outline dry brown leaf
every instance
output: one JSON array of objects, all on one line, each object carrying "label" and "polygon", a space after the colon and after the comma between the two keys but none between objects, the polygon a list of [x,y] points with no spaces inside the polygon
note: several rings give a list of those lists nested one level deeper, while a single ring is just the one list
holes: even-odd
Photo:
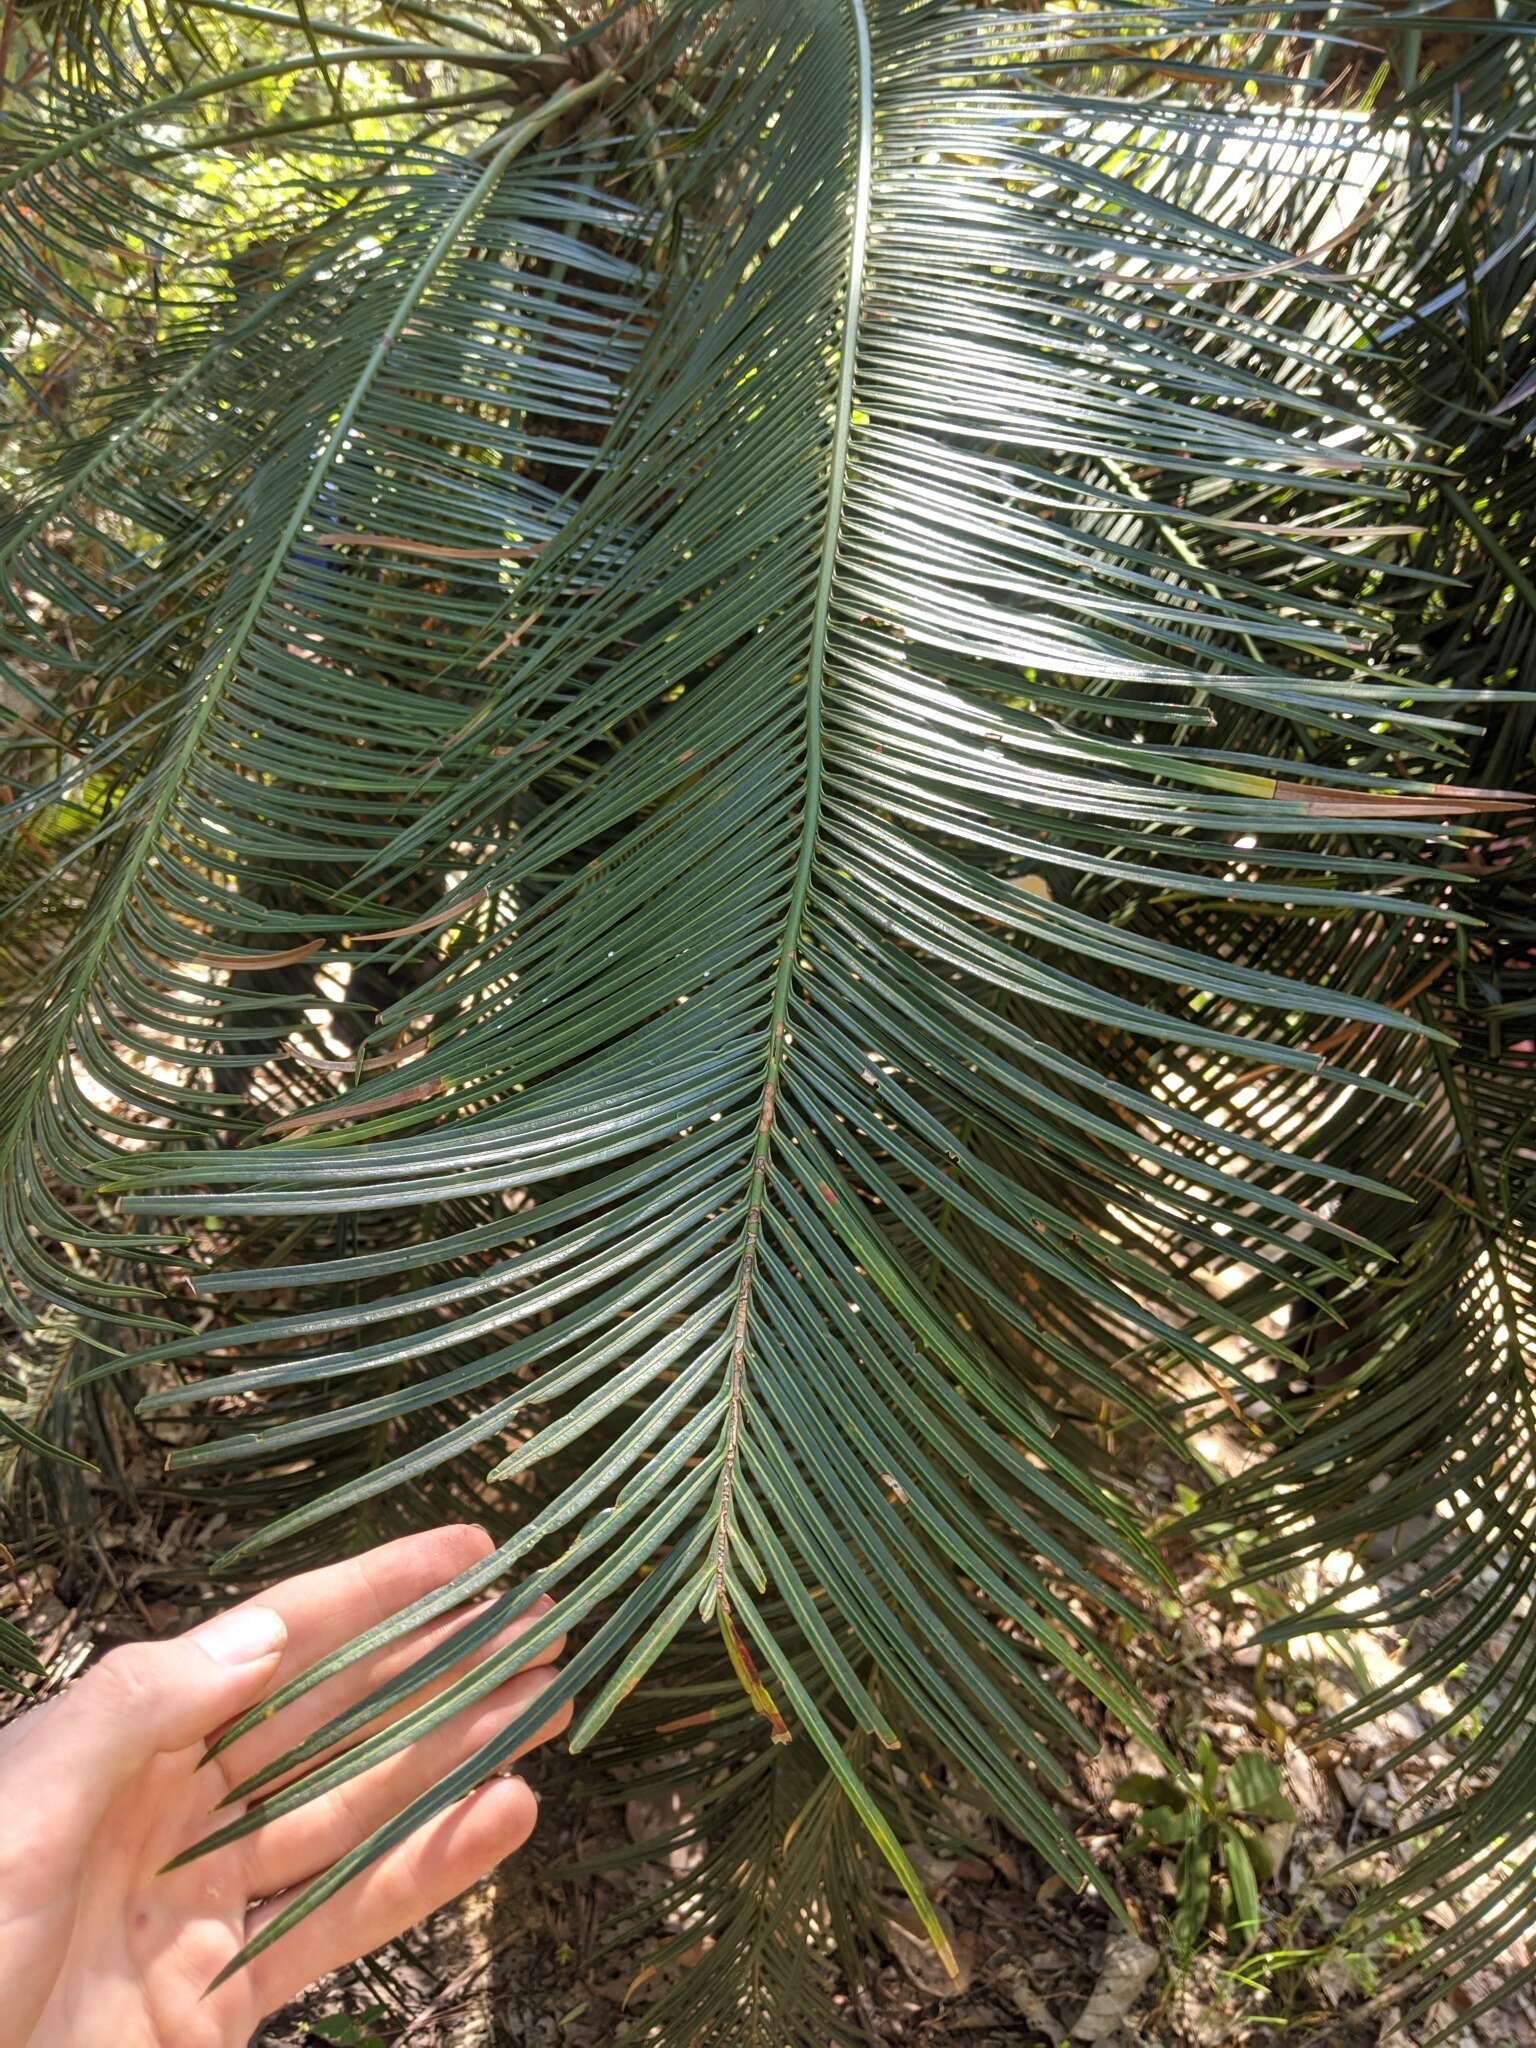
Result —
[{"label": "dry brown leaf", "polygon": [[1092,2043],[1102,2042],[1115,2034],[1130,2011],[1135,2006],[1159,1962],[1158,1950],[1130,1932],[1122,1931],[1109,1936],[1097,1981],[1085,2008],[1071,2029],[1071,2040]]},{"label": "dry brown leaf", "polygon": [[883,1931],[885,1943],[914,1987],[929,1998],[948,1999],[968,1991],[974,1974],[975,1939],[970,1933],[956,1934],[943,1908],[934,1907],[936,1917],[953,1954],[956,1972],[952,1978],[910,1903],[904,1900],[887,1906]]},{"label": "dry brown leaf", "polygon": [[1041,1995],[1034,1982],[1028,1965],[1022,1961],[1005,1962],[997,1971],[994,1980],[996,1989],[1006,1997],[1033,2030],[1052,2048],[1065,2038],[1065,2030],[1051,2007]]}]

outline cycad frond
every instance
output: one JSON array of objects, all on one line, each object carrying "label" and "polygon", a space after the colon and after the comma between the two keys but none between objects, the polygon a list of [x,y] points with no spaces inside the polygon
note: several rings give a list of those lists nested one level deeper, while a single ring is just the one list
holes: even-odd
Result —
[{"label": "cycad frond", "polygon": [[[1433,1774],[1402,1877],[1366,1900],[1366,1912],[1441,1913],[1458,1924],[1435,1948],[1441,1993],[1502,1958],[1536,1897],[1536,1811],[1531,1800],[1533,1451],[1536,1447],[1536,1327],[1531,1260],[1532,1212],[1531,848],[1521,832],[1480,843],[1450,870],[1479,926],[1459,937],[1424,932],[1407,990],[1414,1007],[1453,1026],[1458,1043],[1396,1054],[1388,1071],[1421,1105],[1415,1114],[1375,1104],[1327,1141],[1350,1161],[1391,1160],[1416,1206],[1393,1216],[1369,1196],[1345,1195],[1340,1215],[1390,1249],[1394,1265],[1367,1268],[1325,1294],[1328,1313],[1294,1318],[1289,1335],[1308,1363],[1286,1411],[1300,1433],[1212,1503],[1216,1514],[1264,1515],[1270,1527],[1248,1562],[1259,1573],[1355,1552],[1358,1578],[1270,1636],[1273,1641],[1340,1619],[1387,1633],[1398,1649],[1397,1671],[1331,1722],[1339,1733],[1414,1701],[1425,1730],[1395,1760],[1447,1743],[1454,1761]],[[1508,693],[1507,707],[1470,748],[1473,773],[1528,775],[1536,628],[1528,449],[1536,256],[1509,224],[1528,218],[1532,170],[1521,160],[1492,164],[1482,196],[1462,221],[1456,255],[1436,254],[1414,282],[1421,301],[1455,306],[1454,321],[1415,338],[1418,375],[1450,473],[1425,479],[1418,561],[1444,579],[1439,600],[1403,611],[1401,636],[1450,679],[1478,678]]]},{"label": "cycad frond", "polygon": [[[624,12],[572,45],[568,78],[472,149],[390,149],[255,311],[227,310],[178,378],[104,436],[4,544],[17,677],[67,615],[80,647],[66,724],[110,777],[99,825],[37,889],[93,888],[41,979],[0,1081],[0,1227],[18,1306],[78,1305],[153,1332],[136,1360],[198,1369],[144,1407],[209,1403],[215,1427],[180,1469],[270,1473],[283,1509],[243,1548],[320,1541],[334,1517],[488,1497],[505,1539],[434,1611],[524,1565],[533,1571],[431,1661],[444,1670],[546,1587],[557,1603],[535,1630],[330,1763],[312,1760],[421,1685],[425,1664],[249,1784],[240,1834],[402,1747],[567,1628],[593,1623],[558,1683],[585,1701],[579,1743],[707,1622],[747,1737],[783,1744],[829,1828],[855,1814],[940,1934],[900,1835],[854,1758],[917,1731],[1058,1871],[1109,1889],[1049,1801],[1063,1749],[1088,1738],[1054,1681],[1062,1668],[1134,1727],[1140,1710],[1099,1638],[1160,1569],[1104,1428],[1131,1418],[1177,1443],[1176,1391],[1194,1370],[1266,1414],[1276,1405],[1244,1362],[1287,1351],[1210,1284],[1231,1263],[1315,1301],[1380,1252],[1399,1177],[1389,1146],[1357,1161],[1328,1136],[1430,1070],[1446,1035],[1403,995],[1404,932],[1457,934],[1458,821],[1502,807],[1454,769],[1480,678],[1420,679],[1393,631],[1445,571],[1411,546],[1439,449],[1394,334],[1420,316],[1413,217],[1451,234],[1462,189],[1408,121],[1378,137],[1347,116],[1246,100],[1232,13],[1203,6],[1051,16],[885,0],[678,1],[617,59]],[[265,1943],[526,1738],[521,1720],[275,1918]],[[192,1277],[224,1313],[215,1334],[182,1331],[154,1290],[194,1256],[157,1218],[217,1218],[220,1248]],[[1273,1137],[1252,1076],[1292,1083],[1317,1144]],[[78,1232],[60,1189],[117,1191],[128,1232]],[[75,757],[29,777],[18,817],[79,790]],[[1168,68],[1231,92],[1148,95]],[[97,1261],[85,1281],[56,1251],[66,1231]],[[775,1907],[749,1941],[785,1961]],[[60,528],[106,546],[86,574]]]}]

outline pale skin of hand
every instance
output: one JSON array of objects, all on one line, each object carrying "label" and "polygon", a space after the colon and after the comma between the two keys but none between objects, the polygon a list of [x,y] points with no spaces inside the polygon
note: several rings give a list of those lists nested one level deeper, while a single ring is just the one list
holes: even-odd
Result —
[{"label": "pale skin of hand", "polygon": [[[488,1740],[548,1687],[561,1643],[420,1743],[237,1842],[164,1876],[166,1861],[232,1816],[212,1810],[228,1789],[463,1624],[460,1608],[324,1683],[201,1768],[210,1735],[325,1654],[478,1562],[491,1548],[483,1530],[455,1525],[399,1540],[333,1567],[291,1579],[174,1639],[114,1649],[59,1697],[23,1713],[0,1736],[0,2048],[245,2048],[260,2021],[322,1976],[382,1944],[451,1899],[528,1840],[538,1812],[534,1793],[520,1777],[494,1777],[385,1855],[210,1996],[205,1988],[298,1885],[315,1876]],[[547,1741],[568,1725],[569,1704],[556,1708],[528,1747]],[[549,1607],[538,1602],[490,1647],[501,1647]]]}]

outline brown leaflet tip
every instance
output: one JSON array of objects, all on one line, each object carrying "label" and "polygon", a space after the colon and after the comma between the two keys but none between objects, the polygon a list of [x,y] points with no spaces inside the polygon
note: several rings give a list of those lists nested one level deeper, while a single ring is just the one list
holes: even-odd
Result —
[{"label": "brown leaflet tip", "polygon": [[719,1709],[708,1708],[657,1725],[656,1733],[663,1735],[670,1735],[713,1723],[719,1716]]},{"label": "brown leaflet tip", "polygon": [[623,1994],[620,2010],[627,2010],[631,2000],[639,1988],[656,1973],[656,1965],[648,1964],[640,1969],[630,1981]]},{"label": "brown leaflet tip", "polygon": [[[395,1066],[415,1054],[429,1050],[431,1043],[430,1037],[423,1037],[403,1043],[392,1050],[362,1059],[361,1071],[367,1073]],[[311,1053],[297,1039],[290,1039],[289,1048],[300,1063],[320,1072],[351,1073],[359,1070],[356,1059],[327,1059]]]},{"label": "brown leaflet tip", "polygon": [[1270,800],[1298,804],[1307,814],[1351,820],[1374,818],[1412,818],[1435,824],[1446,818],[1468,816],[1487,811],[1529,809],[1533,798],[1515,792],[1433,784],[1427,793],[1354,791],[1276,778]]},{"label": "brown leaflet tip", "polygon": [[314,544],[330,547],[365,547],[400,552],[432,560],[461,561],[492,561],[525,559],[538,553],[543,546],[543,542],[515,544],[491,548],[469,548],[380,533],[333,531],[308,536]]},{"label": "brown leaflet tip", "polygon": [[238,953],[234,954],[200,953],[196,956],[200,964],[215,968],[236,971],[277,968],[303,961],[322,949],[325,943],[324,938],[315,938],[294,948],[263,954]]},{"label": "brown leaflet tip", "polygon": [[415,923],[382,931],[361,933],[356,936],[371,943],[418,935],[467,914],[483,902],[488,892],[484,886],[459,902],[447,904]]},{"label": "brown leaflet tip", "polygon": [[727,1600],[722,1593],[717,1610],[720,1628],[732,1666],[753,1707],[769,1723],[772,1742],[785,1745],[792,1740],[792,1733],[760,1677],[748,1644],[736,1625]]},{"label": "brown leaflet tip", "polygon": [[280,1131],[287,1137],[296,1136],[320,1125],[351,1118],[371,1116],[433,1097],[444,1091],[446,1084],[442,1076],[435,1076],[384,1095],[356,1103],[350,1095],[327,1106],[278,1119],[265,1126],[259,1136],[266,1137]]}]

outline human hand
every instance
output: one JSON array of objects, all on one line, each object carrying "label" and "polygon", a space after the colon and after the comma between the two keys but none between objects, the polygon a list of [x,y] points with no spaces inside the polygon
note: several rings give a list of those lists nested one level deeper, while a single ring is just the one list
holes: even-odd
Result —
[{"label": "human hand", "polygon": [[[157,1875],[167,1861],[234,1815],[211,1812],[224,1793],[462,1625],[464,1609],[424,1626],[315,1688],[199,1770],[210,1735],[327,1653],[478,1562],[491,1548],[484,1531],[457,1525],[392,1542],[345,1563],[294,1578],[174,1639],[114,1649],[62,1695],[21,1715],[0,1738],[0,2048],[243,2048],[261,2019],[323,1975],[372,1950],[446,1902],[526,1841],[537,1817],[536,1797],[519,1777],[492,1778],[385,1855],[207,1998],[208,1983],[277,1912],[291,1888],[316,1875],[487,1741],[546,1686],[560,1643],[440,1729],[339,1788],[172,1873]],[[563,1704],[528,1746],[556,1736],[570,1719]],[[512,1624],[495,1649],[549,1609],[543,1600]]]}]

